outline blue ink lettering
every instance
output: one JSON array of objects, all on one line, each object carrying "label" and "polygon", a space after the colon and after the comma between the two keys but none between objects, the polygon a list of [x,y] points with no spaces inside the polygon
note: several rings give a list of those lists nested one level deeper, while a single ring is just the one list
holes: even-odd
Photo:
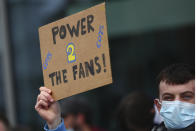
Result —
[{"label": "blue ink lettering", "polygon": [[100,48],[101,47],[102,35],[104,34],[102,29],[104,29],[104,27],[105,26],[101,25],[99,27],[98,37],[98,41],[96,42],[97,48]]},{"label": "blue ink lettering", "polygon": [[44,63],[43,64],[43,69],[46,70],[50,60],[52,59],[52,55],[49,51],[48,53]]}]

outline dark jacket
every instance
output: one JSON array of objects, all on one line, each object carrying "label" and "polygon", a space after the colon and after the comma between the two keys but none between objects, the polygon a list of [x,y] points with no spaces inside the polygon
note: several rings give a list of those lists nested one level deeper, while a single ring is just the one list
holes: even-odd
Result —
[{"label": "dark jacket", "polygon": [[195,123],[194,123],[187,127],[182,129],[172,129],[174,130],[168,129],[166,128],[163,122],[159,125],[158,126],[154,126],[152,130],[150,131],[195,131]]},{"label": "dark jacket", "polygon": [[187,127],[182,129],[177,129],[173,130],[169,129],[166,128],[163,122],[159,125],[154,127],[153,128],[151,131],[195,131],[195,123],[194,123]]}]

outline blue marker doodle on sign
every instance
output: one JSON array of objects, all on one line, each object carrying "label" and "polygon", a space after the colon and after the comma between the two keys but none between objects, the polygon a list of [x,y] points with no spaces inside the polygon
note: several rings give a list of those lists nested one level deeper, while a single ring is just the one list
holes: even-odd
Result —
[{"label": "blue marker doodle on sign", "polygon": [[43,64],[43,69],[46,70],[50,60],[52,59],[52,55],[49,51],[46,57],[45,62]]},{"label": "blue marker doodle on sign", "polygon": [[101,42],[102,40],[103,30],[101,30],[105,28],[103,27],[105,26],[101,25],[99,27],[98,37],[98,41],[96,42],[97,48],[100,48],[101,46]]}]

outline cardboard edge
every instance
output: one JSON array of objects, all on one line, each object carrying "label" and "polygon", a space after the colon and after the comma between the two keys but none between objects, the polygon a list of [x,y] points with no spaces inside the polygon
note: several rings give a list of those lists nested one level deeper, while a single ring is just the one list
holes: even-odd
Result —
[{"label": "cardboard edge", "polygon": [[64,19],[69,19],[70,16],[74,16],[82,13],[85,11],[92,9],[95,7],[102,6],[102,5],[106,5],[105,2],[103,2],[101,3],[96,5],[88,8],[80,11],[74,14],[66,16],[65,17],[55,21],[39,27],[38,28],[39,31],[43,29],[41,28],[43,28],[51,24],[53,24],[60,21]]}]

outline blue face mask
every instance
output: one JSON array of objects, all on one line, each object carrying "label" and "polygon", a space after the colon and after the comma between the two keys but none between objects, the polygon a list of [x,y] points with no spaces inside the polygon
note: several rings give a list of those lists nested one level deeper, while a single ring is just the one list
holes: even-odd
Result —
[{"label": "blue face mask", "polygon": [[179,129],[187,127],[193,123],[195,122],[195,104],[188,103],[179,101],[162,101],[161,107],[160,114],[163,118],[166,128],[171,129]]}]

